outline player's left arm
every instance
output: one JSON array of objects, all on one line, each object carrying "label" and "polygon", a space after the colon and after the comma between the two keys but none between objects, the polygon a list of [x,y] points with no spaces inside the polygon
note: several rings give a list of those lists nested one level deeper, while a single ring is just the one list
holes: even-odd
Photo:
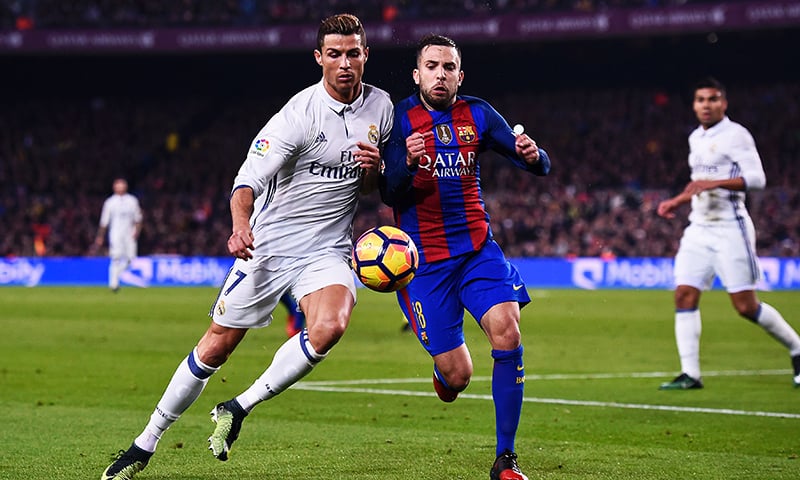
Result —
[{"label": "player's left arm", "polygon": [[380,171],[384,153],[391,134],[393,125],[394,107],[387,93],[379,130],[380,136],[377,146],[361,142],[356,145],[361,149],[354,154],[356,160],[364,171],[364,175],[360,189],[361,194],[368,194],[378,189],[381,175]]},{"label": "player's left arm", "polygon": [[141,233],[143,225],[143,215],[142,210],[140,204],[138,200],[134,198],[135,203],[134,226],[134,234],[133,232],[134,239],[138,239]]},{"label": "player's left arm", "polygon": [[531,137],[524,133],[517,135],[502,116],[486,102],[478,104],[485,118],[488,129],[489,139],[488,147],[493,149],[511,161],[519,167],[539,176],[544,176],[549,173],[551,165],[549,156],[545,150],[539,147]]},{"label": "player's left arm", "polygon": [[765,188],[766,184],[766,178],[761,159],[756,147],[755,141],[749,131],[740,125],[738,131],[734,132],[730,141],[729,149],[726,153],[734,164],[740,171],[741,186],[737,188],[731,188],[722,184],[719,188],[725,188],[731,190],[760,190]]},{"label": "player's left arm", "polygon": [[376,190],[378,187],[379,168],[381,160],[381,151],[375,146],[364,142],[358,141],[357,145],[359,149],[353,153],[355,160],[364,173],[360,189],[360,193],[364,194],[368,194]]}]

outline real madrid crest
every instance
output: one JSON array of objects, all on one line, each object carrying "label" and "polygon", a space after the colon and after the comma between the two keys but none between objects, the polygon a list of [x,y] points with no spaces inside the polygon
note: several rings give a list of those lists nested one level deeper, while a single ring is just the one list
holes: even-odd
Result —
[{"label": "real madrid crest", "polygon": [[445,145],[450,144],[453,138],[453,135],[449,125],[445,124],[439,124],[434,127],[435,133],[439,141]]},{"label": "real madrid crest", "polygon": [[376,125],[372,124],[369,127],[368,135],[368,139],[371,144],[377,145],[379,141],[379,133]]}]

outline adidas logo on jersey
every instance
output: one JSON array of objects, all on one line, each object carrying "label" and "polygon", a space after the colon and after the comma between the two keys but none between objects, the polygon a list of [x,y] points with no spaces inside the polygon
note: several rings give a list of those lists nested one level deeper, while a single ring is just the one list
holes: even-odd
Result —
[{"label": "adidas logo on jersey", "polygon": [[315,141],[315,143],[320,143],[327,142],[324,132],[320,132]]}]

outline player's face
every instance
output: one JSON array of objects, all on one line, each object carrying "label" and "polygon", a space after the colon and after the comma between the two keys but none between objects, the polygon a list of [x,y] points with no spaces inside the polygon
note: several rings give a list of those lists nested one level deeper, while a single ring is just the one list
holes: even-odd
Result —
[{"label": "player's face", "polygon": [[325,89],[333,98],[343,103],[351,103],[360,94],[364,65],[367,61],[369,48],[362,46],[361,35],[354,35],[327,34],[324,38],[321,50],[315,50],[314,52],[317,63],[322,66]]},{"label": "player's face", "polygon": [[128,188],[127,182],[124,180],[119,179],[114,181],[113,186],[113,192],[119,195],[126,193]]},{"label": "player's face", "polygon": [[727,107],[727,101],[723,94],[719,89],[713,88],[701,88],[696,90],[693,103],[693,108],[699,122],[704,128],[708,128],[716,124],[722,120],[725,114]]},{"label": "player's face", "polygon": [[456,94],[464,75],[460,68],[460,59],[457,49],[453,47],[435,45],[431,45],[424,48],[421,52],[417,67],[413,72],[414,81],[419,87],[421,99],[427,108],[435,110],[444,110],[454,103]]}]

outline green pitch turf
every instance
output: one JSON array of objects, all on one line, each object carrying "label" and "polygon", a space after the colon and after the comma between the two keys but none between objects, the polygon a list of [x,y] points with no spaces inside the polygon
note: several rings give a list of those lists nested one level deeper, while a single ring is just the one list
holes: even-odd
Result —
[{"label": "green pitch turf", "polygon": [[[531,479],[800,479],[800,390],[791,386],[790,363],[785,349],[755,326],[735,315],[725,294],[717,291],[704,295],[702,356],[705,390],[660,392],[657,386],[677,374],[678,364],[673,337],[671,291],[533,291],[535,302],[523,310],[522,326],[527,378],[522,420],[517,441],[521,466]],[[284,338],[284,313],[279,309],[274,326],[251,332],[221,371],[212,377],[204,393],[164,437],[148,468],[137,477],[144,480],[247,479],[486,479],[494,456],[494,427],[489,377],[492,371],[488,344],[470,318],[466,330],[475,365],[474,382],[454,404],[444,404],[434,396],[430,380],[432,363],[411,334],[401,332],[402,319],[392,296],[361,291],[349,332],[324,362],[298,385],[257,408],[246,421],[228,462],[217,462],[207,450],[207,438],[213,427],[208,413],[215,404],[240,392],[261,373]],[[206,313],[216,293],[215,289],[124,289],[115,295],[102,288],[0,288],[0,413],[0,479],[97,479],[117,449],[126,449],[145,424],[172,373],[208,325]],[[800,295],[796,292],[762,292],[761,297],[776,306],[796,328],[800,328]]]}]

